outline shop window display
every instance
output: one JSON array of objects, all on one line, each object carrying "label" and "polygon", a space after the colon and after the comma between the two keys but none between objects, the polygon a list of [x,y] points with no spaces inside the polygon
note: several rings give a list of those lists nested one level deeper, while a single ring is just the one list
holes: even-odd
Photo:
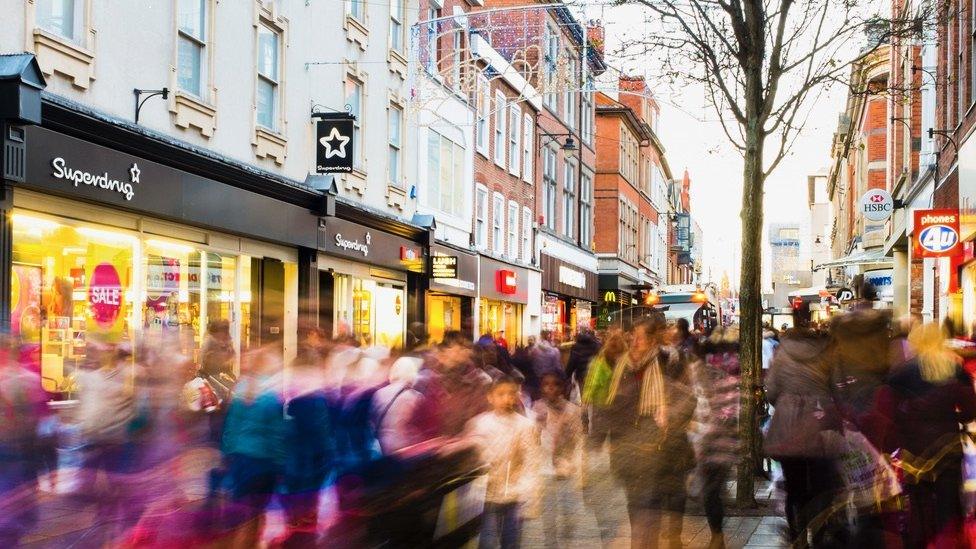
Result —
[{"label": "shop window display", "polygon": [[70,397],[74,392],[73,375],[84,362],[87,345],[91,343],[116,344],[132,343],[135,327],[132,314],[133,282],[136,278],[134,258],[139,254],[139,240],[134,236],[123,232],[107,231],[90,227],[72,227],[46,219],[17,214],[13,216],[13,228],[11,334],[23,348],[37,349],[40,363],[35,366],[40,372],[45,390]]},{"label": "shop window display", "polygon": [[208,322],[218,319],[227,320],[233,328],[235,349],[251,341],[250,310],[250,258],[199,249],[193,245],[150,238],[121,230],[102,228],[18,212],[12,216],[13,244],[11,283],[11,334],[25,350],[38,357],[38,368],[46,391],[67,399],[74,397],[74,374],[84,363],[89,344],[123,344],[134,350],[129,360],[136,361],[141,336],[155,337],[164,333],[178,342],[176,351],[197,363]]},{"label": "shop window display", "polygon": [[372,280],[337,274],[335,278],[335,333],[339,336],[350,336],[363,345],[379,345],[393,349],[402,347],[404,340],[406,309],[406,296],[403,287]]},{"label": "shop window display", "polygon": [[427,328],[431,343],[440,343],[443,339],[445,333],[454,330],[461,330],[461,311],[462,307],[461,298],[449,296],[430,295],[427,302],[427,315],[429,320]]},{"label": "shop window display", "polygon": [[504,332],[506,340],[513,346],[522,341],[522,305],[508,302],[490,300],[482,298],[481,302],[480,311],[479,336],[486,334],[496,335],[500,332]]}]

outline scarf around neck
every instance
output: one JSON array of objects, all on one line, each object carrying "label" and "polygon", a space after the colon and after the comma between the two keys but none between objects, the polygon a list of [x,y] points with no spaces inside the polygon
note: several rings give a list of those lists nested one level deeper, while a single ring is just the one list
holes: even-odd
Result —
[{"label": "scarf around neck", "polygon": [[663,427],[666,421],[664,379],[659,363],[659,352],[655,352],[648,358],[635,364],[627,353],[621,357],[614,371],[607,403],[612,404],[617,394],[620,384],[625,372],[630,372],[634,374],[643,374],[640,378],[640,390],[638,406],[638,415],[642,417],[653,416],[656,422]]}]

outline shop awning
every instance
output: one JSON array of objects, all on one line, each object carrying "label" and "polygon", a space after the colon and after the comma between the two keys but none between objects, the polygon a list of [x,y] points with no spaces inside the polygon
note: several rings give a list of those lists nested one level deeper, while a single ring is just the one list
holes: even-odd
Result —
[{"label": "shop awning", "polygon": [[843,257],[817,265],[812,269],[815,271],[827,268],[844,267],[858,265],[892,265],[893,261],[891,257],[885,257],[883,249],[874,249],[866,251],[855,252]]}]

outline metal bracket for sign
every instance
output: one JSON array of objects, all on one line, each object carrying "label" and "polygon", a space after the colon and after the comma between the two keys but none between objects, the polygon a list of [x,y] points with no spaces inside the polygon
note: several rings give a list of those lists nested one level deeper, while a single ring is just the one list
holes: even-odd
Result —
[{"label": "metal bracket for sign", "polygon": [[[157,90],[135,89],[133,91],[135,98],[135,113],[134,120],[135,124],[139,125],[140,112],[146,101],[155,96],[160,96],[165,100],[168,98],[169,90],[166,86]],[[143,94],[149,94],[144,98],[140,99]]]},{"label": "metal bracket for sign", "polygon": [[[339,110],[319,104],[313,104],[310,117],[318,119],[344,119],[349,118],[356,119],[356,116],[352,114],[352,107],[349,103],[344,105],[344,111]],[[326,109],[330,112],[325,112],[316,109]]]}]

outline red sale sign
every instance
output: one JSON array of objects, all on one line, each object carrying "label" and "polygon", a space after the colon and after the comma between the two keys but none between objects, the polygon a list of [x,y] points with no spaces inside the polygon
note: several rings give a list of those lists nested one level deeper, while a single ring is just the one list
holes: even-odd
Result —
[{"label": "red sale sign", "polygon": [[914,210],[913,251],[913,257],[954,257],[963,251],[960,242],[960,217],[958,209],[936,209],[932,210]]},{"label": "red sale sign", "polygon": [[93,319],[101,327],[107,329],[113,326],[119,315],[122,303],[122,288],[120,278],[116,269],[112,264],[102,262],[94,268],[90,281],[88,296]]}]

